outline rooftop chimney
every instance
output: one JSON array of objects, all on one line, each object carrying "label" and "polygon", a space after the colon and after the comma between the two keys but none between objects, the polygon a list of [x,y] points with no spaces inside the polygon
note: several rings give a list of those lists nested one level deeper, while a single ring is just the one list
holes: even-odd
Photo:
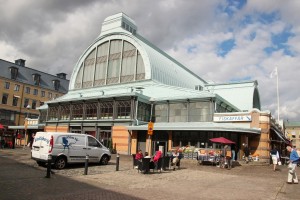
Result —
[{"label": "rooftop chimney", "polygon": [[66,75],[68,74],[65,73],[59,73],[55,75],[58,75],[56,76],[62,79],[66,79]]},{"label": "rooftop chimney", "polygon": [[17,59],[16,61],[15,59],[15,64],[17,64],[17,65],[25,67],[25,61],[27,60],[21,59]]}]

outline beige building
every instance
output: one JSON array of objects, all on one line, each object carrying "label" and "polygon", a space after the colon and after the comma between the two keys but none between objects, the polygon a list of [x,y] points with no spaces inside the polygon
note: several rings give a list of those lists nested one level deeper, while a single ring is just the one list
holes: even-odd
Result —
[{"label": "beige building", "polygon": [[285,128],[285,133],[288,138],[292,141],[292,145],[295,146],[297,147],[295,148],[300,148],[300,122],[292,121],[294,122],[287,121],[286,120],[284,124]]},{"label": "beige building", "polygon": [[[0,59],[0,88],[1,86],[0,95],[1,100],[0,109],[0,123],[6,127],[6,133],[9,125],[11,133],[12,129],[19,130],[24,130],[24,120],[26,117],[36,119],[39,117],[39,112],[36,108],[44,104],[44,102],[60,97],[68,91],[69,80],[66,79],[66,73],[60,73],[55,76],[25,66],[25,60],[21,59],[16,60],[14,63]],[[24,131],[20,131],[21,134]]]}]

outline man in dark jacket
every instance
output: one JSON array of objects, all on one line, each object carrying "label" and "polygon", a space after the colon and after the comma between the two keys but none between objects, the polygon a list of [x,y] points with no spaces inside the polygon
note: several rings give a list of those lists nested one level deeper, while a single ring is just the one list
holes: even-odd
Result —
[{"label": "man in dark jacket", "polygon": [[244,147],[244,153],[246,162],[248,165],[249,159],[250,151],[247,144],[245,144]]}]

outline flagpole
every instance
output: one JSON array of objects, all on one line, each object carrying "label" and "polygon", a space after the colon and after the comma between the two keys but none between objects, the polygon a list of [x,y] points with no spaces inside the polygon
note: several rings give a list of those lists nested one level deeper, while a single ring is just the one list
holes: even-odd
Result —
[{"label": "flagpole", "polygon": [[278,116],[278,124],[279,122],[280,117],[279,110],[279,86],[278,81],[279,83],[278,78],[279,76],[277,66],[276,69],[274,70],[276,70],[277,84],[277,104],[278,114],[277,112]]}]

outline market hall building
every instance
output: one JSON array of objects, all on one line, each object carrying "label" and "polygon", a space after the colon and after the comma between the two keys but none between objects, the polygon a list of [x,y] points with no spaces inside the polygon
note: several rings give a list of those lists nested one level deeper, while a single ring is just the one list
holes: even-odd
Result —
[{"label": "market hall building", "polygon": [[[238,149],[242,150],[242,143],[248,143],[253,154],[260,154],[260,158],[269,159],[271,116],[269,112],[260,112],[261,106],[257,82],[253,81],[223,84],[211,84],[207,82],[138,34],[138,30],[135,22],[122,12],[108,17],[103,21],[101,33],[91,45],[83,52],[73,70],[67,94],[49,102],[40,108],[40,123],[45,123],[45,131],[70,132],[76,132],[93,135],[106,145],[117,150],[120,154],[134,154],[138,149],[152,153],[159,148],[163,147],[165,153],[175,147],[191,146],[197,148],[219,148],[215,144],[209,143],[209,138],[223,136],[236,142]],[[149,120],[154,122],[153,135],[149,136],[147,133]]]}]

